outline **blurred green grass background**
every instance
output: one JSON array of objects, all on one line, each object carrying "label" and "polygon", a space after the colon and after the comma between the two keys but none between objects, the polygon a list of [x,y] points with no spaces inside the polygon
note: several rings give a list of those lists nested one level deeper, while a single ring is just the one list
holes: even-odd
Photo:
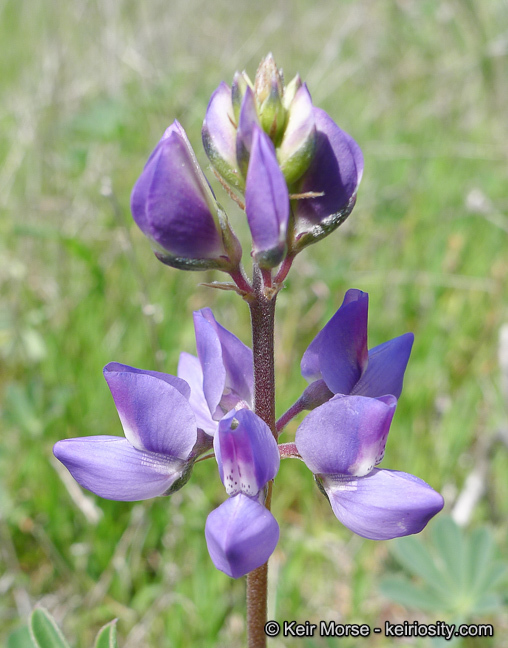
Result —
[{"label": "blurred green grass background", "polygon": [[[0,362],[1,424],[0,459],[0,645],[40,600],[51,610],[77,648],[89,647],[99,626],[117,615],[121,646],[130,647],[244,646],[244,582],[231,580],[213,568],[203,536],[206,515],[226,497],[213,461],[197,465],[190,483],[172,498],[134,504],[108,502],[74,490],[52,458],[52,444],[63,437],[122,433],[101,369],[109,360],[175,373],[180,350],[195,352],[191,311],[211,305],[219,321],[249,343],[248,309],[237,297],[197,285],[218,275],[177,272],[158,263],[129,216],[129,193],[155,143],[175,117],[181,122],[205,167],[199,132],[210,94],[222,79],[230,83],[235,70],[246,69],[252,77],[261,58],[271,50],[288,79],[299,71],[318,104],[361,144],[365,157],[365,173],[355,210],[346,224],[323,242],[300,255],[279,298],[276,336],[278,412],[282,414],[304,388],[298,364],[309,341],[339,306],[346,288],[357,287],[370,293],[369,346],[411,330],[417,336],[383,466],[415,473],[444,494],[450,512],[470,473],[484,457],[482,449],[507,423],[498,359],[499,330],[508,319],[508,119],[508,5],[502,0],[412,0],[320,2],[315,0],[219,1],[7,0],[0,4]],[[270,618],[373,624],[409,618],[404,609],[382,598],[376,586],[391,565],[386,544],[362,540],[340,526],[302,463],[285,461],[276,480],[273,509],[281,527],[281,540],[270,565]],[[490,523],[504,557],[508,559],[508,451],[499,443],[486,458],[485,491],[469,524]],[[214,183],[239,235],[246,230],[242,215]],[[496,642],[481,645],[505,646],[508,621],[503,615],[489,618],[496,624]],[[381,637],[344,641],[344,645],[393,645]],[[275,648],[299,643],[280,638],[270,643]],[[292,440],[294,424],[283,440]]]}]

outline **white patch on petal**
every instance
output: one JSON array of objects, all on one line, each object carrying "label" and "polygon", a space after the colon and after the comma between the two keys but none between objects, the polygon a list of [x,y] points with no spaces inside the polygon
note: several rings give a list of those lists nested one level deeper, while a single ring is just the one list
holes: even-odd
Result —
[{"label": "white patch on petal", "polygon": [[169,476],[174,474],[180,472],[185,464],[185,462],[173,458],[169,458],[165,455],[159,453],[155,453],[143,451],[140,451],[142,455],[140,464],[159,474]]},{"label": "white patch on petal", "polygon": [[323,481],[326,488],[328,488],[334,492],[347,492],[345,491],[353,492],[357,490],[358,479],[352,479],[346,476],[342,475],[327,475],[323,477]]},{"label": "white patch on petal", "polygon": [[223,462],[223,467],[225,486],[227,494],[231,496],[241,493],[250,496],[256,496],[259,490],[255,475],[250,466],[245,465],[236,461],[236,460]]}]

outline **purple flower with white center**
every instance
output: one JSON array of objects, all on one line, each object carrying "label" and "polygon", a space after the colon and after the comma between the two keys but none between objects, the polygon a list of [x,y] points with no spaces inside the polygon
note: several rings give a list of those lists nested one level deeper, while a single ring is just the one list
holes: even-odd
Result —
[{"label": "purple flower with white center", "polygon": [[374,468],[383,457],[390,425],[396,406],[396,399],[393,395],[376,398],[337,395],[307,415],[296,432],[295,445],[302,459],[314,474],[319,487],[326,495],[337,518],[352,531],[363,537],[375,540],[383,540],[418,533],[424,528],[430,519],[443,508],[443,497],[420,479],[408,473]]},{"label": "purple flower with white center", "polygon": [[124,501],[137,501],[171,493],[181,487],[189,478],[193,463],[199,454],[211,445],[197,429],[196,420],[188,400],[190,392],[189,386],[180,378],[154,371],[146,371],[113,362],[104,367],[104,375],[113,397],[126,438],[106,435],[68,439],[57,442],[54,447],[54,454],[67,468],[79,484],[103,498]]},{"label": "purple flower with white center", "polygon": [[198,357],[185,353],[181,353],[178,369],[178,376],[187,382],[191,388],[189,402],[195,414],[199,426],[210,435],[215,434],[217,423],[226,413],[235,408],[252,407],[253,401],[254,379],[252,350],[215,320],[211,309],[205,308],[194,313],[194,322]]},{"label": "purple flower with white center", "polygon": [[193,150],[181,125],[176,120],[166,131],[149,158],[141,175],[134,187],[131,198],[131,206],[134,220],[151,242],[156,256],[163,262],[171,266],[188,270],[197,270],[214,268],[227,271],[238,267],[241,255],[240,245],[230,227],[224,212],[217,202],[205,176],[200,168]]},{"label": "purple flower with white center", "polygon": [[391,394],[399,399],[402,389],[404,375],[412,348],[414,337],[412,333],[407,333],[368,350],[367,343],[368,294],[357,289],[349,289],[346,294],[342,305],[310,344],[302,357],[301,366],[302,375],[310,384],[300,398],[301,409],[311,409],[326,401],[334,394],[346,394],[376,397]]},{"label": "purple flower with white center", "polygon": [[220,476],[230,498],[208,515],[205,528],[205,535],[210,556],[216,567],[231,577],[238,578],[264,564],[273,552],[277,544],[279,536],[279,527],[271,512],[264,506],[265,488],[278,472],[280,461],[278,446],[268,426],[249,409],[240,409],[225,416],[220,422],[213,442]]}]

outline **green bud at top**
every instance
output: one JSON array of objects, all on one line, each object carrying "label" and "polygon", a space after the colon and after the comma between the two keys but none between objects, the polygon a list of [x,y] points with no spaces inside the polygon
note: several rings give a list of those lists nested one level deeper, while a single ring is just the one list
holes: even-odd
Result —
[{"label": "green bud at top", "polygon": [[262,128],[268,134],[276,147],[282,138],[286,124],[287,112],[283,105],[282,99],[284,91],[284,87],[282,71],[277,68],[272,54],[269,54],[261,63],[256,74],[254,88],[256,98],[258,106],[258,111]]}]

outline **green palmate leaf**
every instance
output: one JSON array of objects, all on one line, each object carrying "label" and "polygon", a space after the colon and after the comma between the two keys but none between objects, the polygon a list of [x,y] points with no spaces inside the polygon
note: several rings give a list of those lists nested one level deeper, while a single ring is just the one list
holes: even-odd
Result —
[{"label": "green palmate leaf", "polygon": [[494,613],[501,610],[503,603],[501,597],[497,593],[489,592],[480,597],[474,601],[474,606],[471,612],[474,615],[484,615]]},{"label": "green palmate leaf", "polygon": [[30,635],[34,643],[37,648],[70,648],[54,619],[46,609],[38,607],[31,614],[29,622]]},{"label": "green palmate leaf", "polygon": [[34,648],[34,644],[31,638],[30,633],[28,626],[23,627],[18,629],[10,634],[7,640],[6,648]]},{"label": "green palmate leaf", "polygon": [[465,585],[465,580],[467,576],[465,561],[465,540],[461,530],[451,517],[447,516],[440,516],[434,523],[431,528],[431,534],[442,563],[441,578],[446,579],[450,590],[462,591]]},{"label": "green palmate leaf", "polygon": [[398,540],[391,545],[392,552],[398,561],[411,573],[422,578],[429,587],[435,590],[441,601],[446,601],[449,599],[450,591],[449,585],[444,583],[442,575],[436,566],[432,556],[424,545],[421,540],[413,536],[408,536]]},{"label": "green palmate leaf", "polygon": [[484,526],[473,531],[470,535],[466,544],[466,549],[465,564],[467,576],[466,584],[468,588],[478,593],[484,590],[485,576],[493,560],[494,552],[494,540],[490,531]]},{"label": "green palmate leaf", "polygon": [[484,571],[479,576],[477,582],[477,591],[485,592],[497,589],[503,584],[508,584],[508,567],[507,563],[499,561],[495,561],[487,565]]},{"label": "green palmate leaf", "polygon": [[97,636],[95,641],[94,648],[117,648],[117,634],[116,627],[117,619],[114,620],[105,625],[99,632]]},{"label": "green palmate leaf", "polygon": [[388,577],[383,579],[380,585],[381,592],[390,599],[404,606],[428,611],[443,610],[443,603],[441,598],[433,591],[423,587],[418,587],[404,577],[400,576]]}]

